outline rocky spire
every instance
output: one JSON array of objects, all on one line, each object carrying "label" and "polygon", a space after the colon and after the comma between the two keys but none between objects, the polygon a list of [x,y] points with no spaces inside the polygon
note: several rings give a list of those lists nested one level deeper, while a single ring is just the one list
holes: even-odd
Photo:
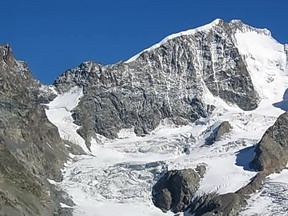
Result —
[{"label": "rocky spire", "polygon": [[12,49],[9,44],[3,44],[5,45],[0,45],[0,60],[1,64],[5,64],[10,68],[12,68],[16,66],[16,61],[13,55],[12,50]]}]

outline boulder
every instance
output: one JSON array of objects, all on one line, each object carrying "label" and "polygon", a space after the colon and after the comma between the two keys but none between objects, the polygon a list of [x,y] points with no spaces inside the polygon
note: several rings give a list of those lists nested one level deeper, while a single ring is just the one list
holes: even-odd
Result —
[{"label": "boulder", "polygon": [[205,144],[210,145],[214,143],[215,141],[219,141],[223,136],[231,131],[233,127],[232,127],[228,121],[223,121],[219,126],[215,128],[207,139],[206,138]]},{"label": "boulder", "polygon": [[205,173],[206,173],[206,165],[204,164],[200,164],[196,166],[198,167],[195,168],[195,170],[199,175],[202,179],[203,178]]},{"label": "boulder", "polygon": [[199,174],[192,169],[184,169],[182,170],[171,170],[164,174],[153,187],[152,195],[153,197],[153,202],[155,206],[159,208],[164,212],[166,212],[170,210],[175,213],[179,212],[183,212],[191,202],[193,197],[195,193],[199,187],[199,183],[200,179]]}]

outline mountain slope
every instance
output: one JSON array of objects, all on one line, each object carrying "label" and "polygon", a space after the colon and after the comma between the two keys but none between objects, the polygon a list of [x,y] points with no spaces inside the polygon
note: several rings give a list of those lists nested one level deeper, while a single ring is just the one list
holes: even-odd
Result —
[{"label": "mountain slope", "polygon": [[12,53],[10,46],[3,44],[0,48],[0,150],[0,215],[11,215],[15,216],[22,215],[52,215],[52,211],[57,215],[71,215],[71,211],[62,211],[60,204],[61,196],[48,181],[47,178],[60,181],[62,177],[61,169],[68,156],[68,152],[65,146],[65,141],[61,140],[56,127],[48,121],[43,106],[39,105],[40,96],[39,89],[42,85],[34,79],[26,64],[20,61],[16,61]]}]

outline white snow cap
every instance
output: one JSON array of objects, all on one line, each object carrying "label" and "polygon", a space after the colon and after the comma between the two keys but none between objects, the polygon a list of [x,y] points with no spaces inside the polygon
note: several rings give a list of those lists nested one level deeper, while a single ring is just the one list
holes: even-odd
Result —
[{"label": "white snow cap", "polygon": [[189,35],[197,33],[195,32],[204,31],[209,31],[212,27],[220,24],[223,20],[222,20],[218,18],[212,22],[203,26],[197,27],[197,28],[184,31],[177,33],[172,34],[166,37],[158,43],[152,46],[151,47],[144,50],[132,57],[126,61],[124,62],[127,63],[131,62],[135,60],[144,52],[159,48],[160,46],[168,41],[173,39],[184,35]]}]

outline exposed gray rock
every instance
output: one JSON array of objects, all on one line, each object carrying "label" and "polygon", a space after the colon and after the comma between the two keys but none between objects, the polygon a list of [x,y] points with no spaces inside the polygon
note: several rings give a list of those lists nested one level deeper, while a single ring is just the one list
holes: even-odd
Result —
[{"label": "exposed gray rock", "polygon": [[220,195],[212,194],[204,195],[194,200],[192,205],[197,210],[195,211],[194,209],[190,211],[194,213],[195,216],[210,215],[222,215],[231,215],[231,216],[235,215],[235,213],[234,209],[236,208],[240,208],[241,204],[241,202],[240,198],[237,194],[233,193],[227,193],[229,194]]},{"label": "exposed gray rock", "polygon": [[[62,210],[59,201],[58,192],[48,183],[47,178],[57,181],[62,180],[61,169],[68,156],[68,152],[64,143],[59,136],[57,128],[48,121],[43,107],[38,104],[37,96],[39,91],[40,84],[34,80],[26,64],[15,60],[9,45],[0,46],[0,211],[0,215],[11,215],[15,216],[22,215],[37,216],[59,215]],[[71,211],[64,214],[71,215]]]},{"label": "exposed gray rock", "polygon": [[223,135],[224,135],[228,133],[232,130],[232,127],[228,121],[223,121],[220,125],[215,128],[210,135],[206,140],[205,142],[207,145],[211,145],[212,144],[216,141],[219,141]]},{"label": "exposed gray rock", "polygon": [[279,172],[286,167],[288,160],[288,126],[287,128],[288,122],[288,112],[286,112],[279,116],[274,125],[267,130],[255,149],[256,155],[255,159],[251,163],[251,168],[261,171],[265,171],[269,173]]},{"label": "exposed gray rock", "polygon": [[247,26],[239,22],[225,23],[221,21],[215,24],[209,29],[196,31],[192,34],[183,34],[165,41],[157,47],[142,52],[138,57],[133,60],[105,66],[95,62],[84,62],[79,67],[67,71],[58,78],[54,84],[60,92],[64,92],[76,85],[84,88],[84,95],[74,113],[75,123],[83,127],[78,131],[86,140],[89,147],[89,140],[96,132],[110,138],[116,137],[119,130],[123,128],[134,128],[136,135],[145,135],[155,128],[162,119],[169,118],[176,124],[186,124],[202,117],[207,117],[215,107],[211,104],[206,104],[204,100],[205,91],[208,89],[213,95],[221,98],[227,102],[235,104],[244,110],[251,110],[256,108],[259,101],[258,95],[254,88],[245,64],[234,43],[234,33],[238,30],[246,30]]},{"label": "exposed gray rock", "polygon": [[202,179],[203,178],[206,172],[206,165],[202,164],[201,164],[197,165],[197,167],[195,169],[195,170],[199,175]]},{"label": "exposed gray rock", "polygon": [[153,197],[153,202],[155,206],[159,208],[164,212],[166,212],[170,210],[175,213],[184,211],[191,202],[193,197],[199,186],[200,176],[192,169],[185,169],[183,170],[171,170],[164,174],[153,187],[152,195]]}]

